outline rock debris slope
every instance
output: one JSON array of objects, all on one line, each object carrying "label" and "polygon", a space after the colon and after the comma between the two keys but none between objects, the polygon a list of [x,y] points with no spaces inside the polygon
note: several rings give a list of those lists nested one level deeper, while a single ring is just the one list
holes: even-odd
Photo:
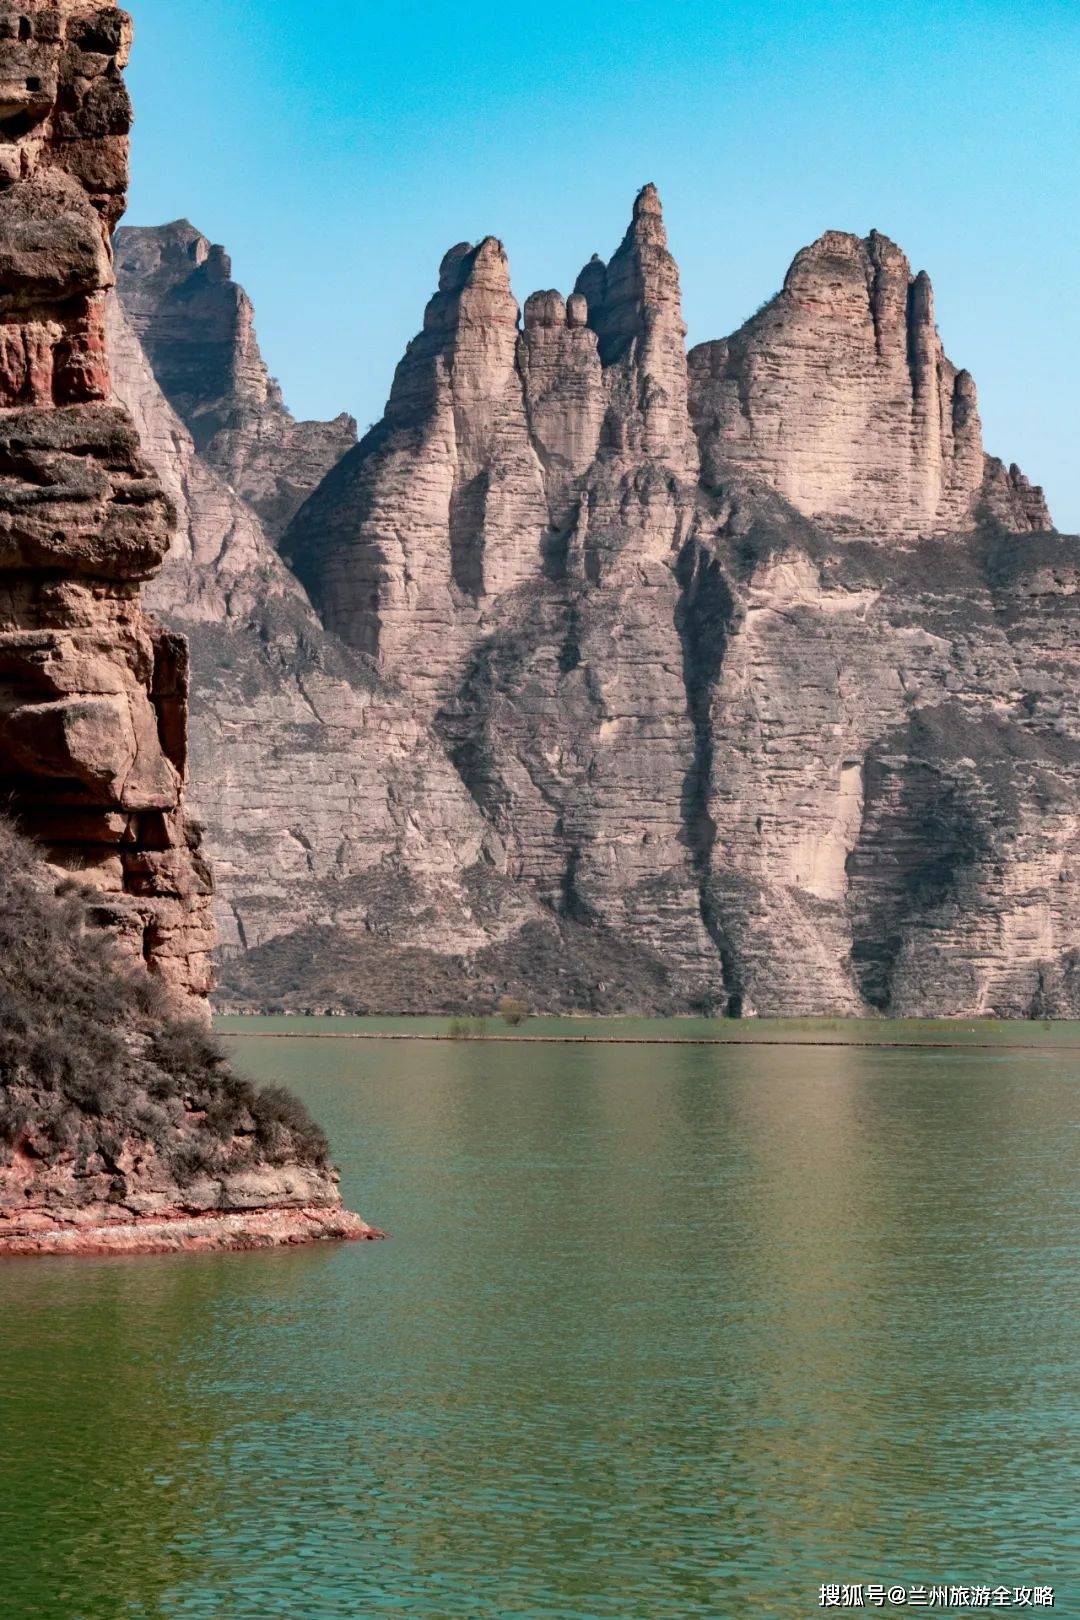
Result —
[{"label": "rock debris slope", "polygon": [[[731,339],[686,353],[678,277],[654,187],[639,193],[625,239],[607,264],[594,255],[569,294],[535,292],[519,314],[502,245],[492,237],[448,251],[422,328],[398,366],[384,419],[336,464],[293,517],[279,545],[325,626],[323,647],[359,659],[395,736],[406,712],[453,775],[416,776],[392,810],[417,836],[377,831],[365,855],[404,898],[399,912],[326,913],[317,934],[295,891],[278,910],[276,936],[226,967],[237,998],[393,1006],[488,1005],[505,990],[544,1006],[699,1008],[745,1013],[1059,1013],[1078,1010],[1075,624],[1078,541],[1052,533],[1042,492],[983,452],[973,381],[943,356],[928,283],[887,239],[830,233],[797,257],[781,294]],[[453,891],[454,843],[469,826],[456,869],[490,904],[461,922],[444,904]],[[440,803],[449,865],[431,889],[425,843]],[[411,884],[429,896],[423,961],[413,951]],[[192,577],[169,612],[189,615],[201,587]]]},{"label": "rock debris slope", "polygon": [[105,327],[112,268],[109,233],[124,206],[130,109],[122,74],[132,33],[126,13],[82,0],[0,7],[0,780],[3,804],[32,843],[0,824],[0,1255],[232,1247],[370,1235],[363,1222],[343,1209],[325,1141],[293,1098],[256,1091],[230,1072],[204,1030],[212,929],[210,875],[183,804],[187,765],[187,647],[182,637],[146,616],[139,589],[158,572],[172,539],[173,514],[160,480],[144,459],[132,419],[112,395]]}]

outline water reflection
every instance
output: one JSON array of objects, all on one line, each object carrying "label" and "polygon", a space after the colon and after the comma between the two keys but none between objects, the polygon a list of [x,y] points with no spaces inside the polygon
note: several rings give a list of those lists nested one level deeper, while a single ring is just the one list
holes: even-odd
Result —
[{"label": "water reflection", "polygon": [[1067,1056],[814,1049],[455,1046],[358,1048],[348,1043],[249,1043],[248,1067],[296,1084],[326,1123],[343,1159],[347,1195],[394,1234],[390,1244],[286,1255],[14,1266],[0,1270],[0,1347],[6,1371],[0,1519],[23,1612],[63,1620],[258,1620],[355,1616],[788,1616],[814,1612],[819,1580],[1053,1580],[1074,1559],[1076,1518],[1063,1436],[1075,1408],[1075,1303],[1067,1294],[1076,1200],[1065,1146],[1077,1112]]}]

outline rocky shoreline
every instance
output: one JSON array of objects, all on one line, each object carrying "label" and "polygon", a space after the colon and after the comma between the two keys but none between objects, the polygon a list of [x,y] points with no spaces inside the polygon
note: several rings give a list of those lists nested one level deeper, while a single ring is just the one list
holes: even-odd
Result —
[{"label": "rocky shoreline", "polygon": [[260,1249],[317,1242],[373,1240],[387,1235],[339,1205],[257,1209],[225,1212],[159,1211],[149,1216],[121,1219],[100,1208],[61,1218],[36,1212],[0,1213],[0,1257],[138,1255]]}]

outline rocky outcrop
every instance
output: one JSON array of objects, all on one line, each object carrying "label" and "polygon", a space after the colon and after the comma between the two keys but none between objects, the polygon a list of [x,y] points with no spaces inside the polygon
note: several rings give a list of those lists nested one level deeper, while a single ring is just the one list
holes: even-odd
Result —
[{"label": "rocky outcrop", "polygon": [[726,468],[761,478],[800,511],[838,532],[885,537],[942,535],[964,531],[988,513],[1016,531],[1052,527],[1041,490],[1030,487],[1022,474],[984,455],[974,381],[946,358],[935,324],[932,286],[925,271],[913,276],[907,258],[893,242],[874,230],[866,239],[831,230],[795,257],[780,292],[729,339],[699,345],[690,352],[691,407],[707,483]]},{"label": "rocky outcrop", "polygon": [[122,75],[132,31],[125,13],[81,0],[0,8],[0,775],[4,806],[35,846],[0,826],[0,1255],[240,1246],[369,1235],[363,1223],[343,1209],[324,1139],[293,1098],[255,1090],[230,1072],[205,1032],[212,927],[210,875],[183,802],[187,767],[187,645],[144,613],[139,588],[157,573],[171,543],[174,515],[160,480],[143,458],[132,417],[112,397],[104,324],[112,271],[109,233],[124,205],[130,111]]},{"label": "rocky outcrop", "polygon": [[[342,1006],[366,1010],[489,1009],[507,992],[540,1007],[786,1013],[1077,1012],[1077,727],[1069,649],[1080,542],[1050,533],[1042,493],[982,451],[972,381],[943,358],[927,285],[885,239],[829,235],[798,259],[783,294],[735,338],[685,354],[678,281],[654,187],[643,189],[616,254],[587,263],[570,294],[535,292],[519,312],[498,240],[450,249],[420,331],[398,367],[385,416],[300,507],[280,545],[323,622],[275,557],[277,591],[306,616],[302,643],[283,640],[272,705],[250,672],[231,686],[209,638],[224,611],[232,648],[274,644],[237,610],[211,606],[213,567],[165,569],[166,610],[178,624],[204,616],[208,640],[193,636],[196,665],[218,661],[218,715],[204,730],[208,782],[230,781],[228,815],[206,794],[211,843],[227,840],[224,885],[238,893],[268,862],[285,815],[301,846],[304,792],[281,764],[303,756],[280,719],[300,644],[340,673],[336,711],[315,698],[316,720],[336,726],[337,757],[311,724],[307,802],[320,805],[309,905],[300,868],[280,891],[256,875],[266,929],[237,930],[225,972],[232,1005]],[[341,723],[347,689],[382,717],[376,736]],[[393,739],[408,739],[415,771],[394,777],[382,765]],[[255,783],[273,779],[276,757],[282,790],[265,812]],[[208,527],[194,514],[191,531],[249,534],[240,518]],[[253,859],[243,828],[252,814],[264,827]],[[174,429],[147,431],[169,462]],[[351,791],[335,793],[332,774],[347,760]],[[347,871],[322,857],[343,837]],[[229,780],[238,735],[252,751]],[[360,804],[371,838],[361,840],[349,808]]]},{"label": "rocky outcrop", "polygon": [[312,595],[327,627],[376,661],[381,673],[395,679],[405,666],[429,716],[477,633],[479,599],[494,597],[540,571],[548,517],[541,461],[527,431],[522,379],[516,364],[519,312],[509,288],[507,261],[501,243],[490,237],[475,247],[463,243],[447,252],[440,269],[439,288],[425,310],[424,325],[397,369],[384,420],[330,474],[284,539],[285,554]]},{"label": "rocky outcrop", "polygon": [[185,220],[157,228],[121,227],[116,234],[117,279],[131,322],[155,370],[161,389],[187,428],[204,460],[258,515],[267,533],[275,539],[313,489],[356,441],[356,422],[344,412],[331,422],[295,420],[285,406],[279,385],[269,374],[259,348],[250,298],[232,278],[230,260],[222,247],[211,243]]},{"label": "rocky outcrop", "polygon": [[7,808],[61,870],[74,870],[97,891],[96,913],[176,996],[200,1006],[209,986],[210,882],[194,828],[185,818],[187,663],[184,642],[143,615],[139,587],[158,570],[170,543],[170,513],[160,482],[142,457],[130,417],[111,399],[104,326],[106,292],[112,280],[108,234],[124,204],[129,106],[121,74],[131,27],[121,11],[70,1],[3,11],[0,22],[4,80],[0,153],[0,790]]},{"label": "rocky outcrop", "polygon": [[177,1021],[160,986],[126,966],[110,936],[92,924],[79,885],[70,881],[57,893],[30,847],[0,823],[0,1254],[93,1253],[259,1246],[320,1238],[374,1236],[358,1218],[343,1209],[325,1138],[293,1097],[276,1089],[260,1092],[231,1073],[204,1029]]},{"label": "rocky outcrop", "polygon": [[535,965],[542,960],[550,1003],[563,1007],[618,1004],[620,997],[670,1008],[663,966],[635,947],[556,916],[509,873],[502,843],[455,769],[434,729],[417,714],[410,693],[380,677],[370,661],[326,630],[249,507],[208,467],[164,397],[119,303],[109,311],[109,340],[115,383],[179,515],[173,548],[148,594],[156,610],[189,639],[194,676],[190,723],[193,794],[214,856],[219,940],[219,1002],[232,1006],[455,1009],[477,998],[535,989]]},{"label": "rocky outcrop", "polygon": [[686,373],[677,271],[667,248],[656,192],[649,186],[639,195],[628,234],[608,267],[592,265],[569,300],[549,291],[528,299],[521,331],[503,249],[494,238],[449,250],[423,326],[397,370],[385,420],[335,469],[293,522],[282,545],[326,622],[430,715],[472,797],[500,839],[503,869],[558,916],[630,940],[663,965],[677,996],[711,1002],[719,993],[720,964],[698,912],[697,883],[684,822],[685,786],[696,756],[674,623],[681,590],[671,565],[695,523],[697,454],[686,411]]},{"label": "rocky outcrop", "polygon": [[886,1011],[898,1016],[1071,1014],[1077,1008],[1077,726],[1064,625],[1075,622],[1080,545],[1075,538],[1025,539],[990,529],[943,545],[932,538],[897,551],[873,542],[842,541],[797,518],[732,485],[725,491],[711,560],[730,595],[723,662],[701,698],[709,755],[705,810],[714,832],[704,893],[726,947],[727,983],[740,1010],[796,1013]]},{"label": "rocky outcrop", "polygon": [[381,684],[369,663],[327,633],[250,509],[198,456],[191,437],[166,401],[118,303],[110,311],[110,339],[116,382],[179,514],[174,547],[151,592],[156,609],[189,637],[197,673],[191,719],[194,789],[214,847],[220,934],[226,952],[261,948],[277,937],[314,927],[386,934],[392,925],[400,947],[439,948],[488,943],[488,931],[470,927],[470,906],[462,876],[481,859],[489,831],[433,735]]}]

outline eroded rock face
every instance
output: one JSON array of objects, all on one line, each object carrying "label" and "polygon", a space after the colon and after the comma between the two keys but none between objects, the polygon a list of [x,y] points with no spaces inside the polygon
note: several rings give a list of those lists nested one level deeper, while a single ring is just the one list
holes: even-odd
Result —
[{"label": "eroded rock face", "polygon": [[876,231],[864,239],[831,230],[797,255],[778,294],[729,339],[699,345],[690,353],[691,407],[708,484],[728,470],[759,476],[800,511],[837,532],[887,537],[942,535],[967,530],[988,512],[1014,531],[1052,528],[1041,490],[1033,489],[1014,466],[1009,472],[983,453],[974,381],[946,358],[935,326],[932,288],[925,271],[913,276],[907,258],[896,245]]},{"label": "eroded rock face", "polygon": [[528,299],[521,330],[502,245],[494,239],[450,249],[440,271],[440,286],[396,374],[385,420],[337,468],[296,517],[282,544],[326,622],[344,639],[373,657],[382,676],[405,687],[420,712],[430,716],[472,798],[500,837],[508,873],[560,918],[629,940],[663,966],[678,995],[710,1002],[722,993],[719,961],[698,912],[694,857],[685,837],[684,798],[696,755],[674,623],[681,591],[672,565],[696,519],[697,450],[689,424],[677,270],[668,250],[655,189],[648,186],[638,198],[628,235],[608,266],[589,273],[569,300],[549,291]]},{"label": "eroded rock face", "polygon": [[[324,624],[322,642],[295,580],[281,568],[274,589],[309,617],[269,683],[265,632],[244,631],[263,672],[231,682],[219,660],[217,718],[194,725],[212,782],[229,781],[227,816],[206,797],[212,840],[226,839],[225,873],[250,942],[225,965],[232,1004],[488,1010],[505,991],[540,1007],[788,1013],[1078,1012],[1077,719],[1071,647],[1080,542],[1050,533],[1041,491],[982,452],[972,381],[943,358],[928,293],[892,243],[830,235],[800,258],[770,320],[686,357],[677,277],[654,187],[645,187],[613,259],[589,261],[571,293],[534,292],[519,314],[498,240],[451,248],[422,326],[397,370],[385,417],[302,505],[281,542]],[[243,562],[215,607],[215,535],[248,533],[235,516],[207,524],[192,508],[190,552],[208,565],[183,571],[178,553],[161,578],[176,623],[205,616],[204,666],[222,613],[234,648],[243,614],[230,607],[268,590],[265,563]],[[301,658],[309,743],[298,748],[297,647],[342,674],[332,700]],[[271,853],[293,874],[278,892],[256,873]],[[357,701],[380,722],[366,733],[343,718]],[[751,403],[726,439],[724,400]],[[174,428],[142,429],[169,460]],[[304,799],[318,807],[313,849],[305,847]],[[245,815],[261,827],[258,857],[244,843]],[[227,764],[243,734],[246,762],[233,780]],[[335,727],[337,759],[314,725]],[[296,845],[273,846],[285,817]],[[341,838],[346,868],[327,857]],[[265,802],[252,782],[279,784]]]},{"label": "eroded rock face", "polygon": [[[0,9],[0,794],[31,844],[0,824],[0,1255],[245,1247],[373,1235],[360,1219],[344,1210],[324,1139],[293,1098],[255,1090],[231,1073],[205,1032],[213,934],[210,875],[186,812],[188,657],[185,639],[145,615],[139,589],[156,575],[171,544],[174,513],[160,481],[143,458],[132,417],[112,398],[104,325],[112,277],[109,233],[124,205],[130,111],[121,73],[130,43],[130,20],[112,7],[61,0]],[[242,537],[228,538],[223,550],[242,552]]]},{"label": "eroded rock face", "polygon": [[[149,595],[156,609],[189,637],[197,673],[191,717],[194,788],[214,849],[220,934],[225,947],[252,950],[309,925],[386,931],[385,906],[391,905],[399,944],[451,949],[454,928],[465,946],[487,943],[488,933],[471,923],[461,875],[481,859],[489,831],[435,738],[396,695],[382,687],[370,663],[326,633],[299,584],[278,556],[254,512],[201,459],[187,430],[166,401],[122,309],[115,301],[110,308],[110,343],[116,382],[179,515],[173,548]],[[425,893],[414,925],[388,895],[412,873],[412,900]]]},{"label": "eroded rock face", "polygon": [[116,234],[117,279],[129,318],[155,370],[159,385],[187,428],[206,463],[253,508],[271,538],[278,537],[303,501],[356,440],[356,422],[345,413],[330,422],[296,421],[285,406],[279,385],[269,374],[257,343],[251,299],[232,278],[230,260],[223,247],[211,243],[185,220],[157,228],[121,227]]},{"label": "eroded rock face", "polygon": [[728,982],[743,1012],[886,1011],[896,1016],[1073,1014],[1077,1006],[1077,791],[1080,736],[1066,625],[1076,623],[1079,543],[1075,537],[1022,538],[991,529],[943,544],[932,538],[897,551],[873,542],[839,540],[734,483],[722,492],[721,526],[701,566],[729,592],[723,660],[699,699],[710,754],[705,806],[714,833],[703,893],[725,944]]},{"label": "eroded rock face", "polygon": [[178,997],[204,1009],[212,941],[209,874],[183,808],[186,750],[187,658],[183,641],[142,613],[138,588],[160,568],[170,543],[171,516],[160,481],[142,457],[130,417],[112,400],[104,327],[106,294],[112,279],[109,233],[124,205],[130,108],[121,73],[130,43],[129,18],[111,7],[66,1],[0,8],[0,339],[0,794],[25,831],[44,845],[49,859],[99,891],[98,915]]},{"label": "eroded rock face", "polygon": [[484,817],[431,725],[418,714],[410,692],[380,678],[371,662],[326,630],[249,507],[208,467],[164,397],[119,303],[110,303],[108,338],[116,386],[179,514],[173,548],[149,591],[154,608],[189,638],[194,674],[190,727],[192,791],[214,855],[222,1001],[229,1005],[456,1008],[478,995],[494,1001],[507,986],[531,995],[540,961],[552,1003],[567,1009],[628,995],[671,1006],[662,965],[632,945],[555,916],[512,874],[500,835]]},{"label": "eroded rock face", "polygon": [[540,571],[548,517],[541,460],[529,437],[518,356],[518,317],[502,244],[490,237],[475,247],[463,243],[449,250],[440,267],[439,288],[426,308],[423,327],[397,368],[384,420],[334,470],[294,521],[282,545],[329,628],[373,659],[390,678],[407,665],[428,714],[477,633],[479,598],[495,596]]}]

